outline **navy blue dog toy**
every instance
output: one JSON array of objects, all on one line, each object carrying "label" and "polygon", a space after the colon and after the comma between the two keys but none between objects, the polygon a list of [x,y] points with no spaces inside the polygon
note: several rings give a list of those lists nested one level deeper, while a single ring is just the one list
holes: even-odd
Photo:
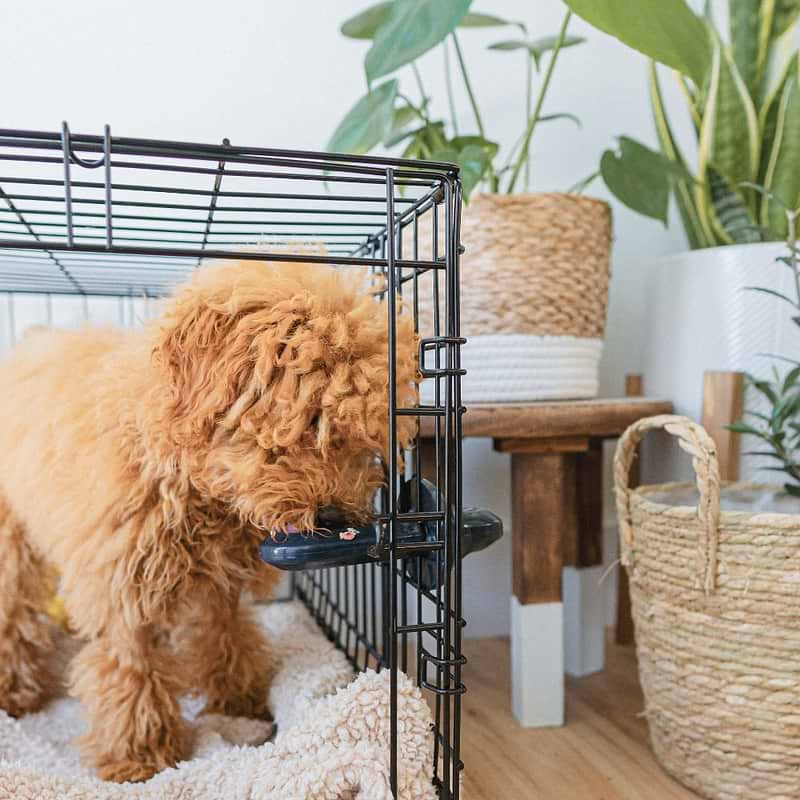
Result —
[{"label": "navy blue dog toy", "polygon": [[[285,538],[267,538],[259,546],[260,557],[263,561],[283,570],[306,570],[384,561],[388,558],[387,548],[380,540],[380,524],[374,523],[358,526],[327,524],[322,518],[325,529],[285,534]],[[462,513],[461,542],[461,557],[484,549],[502,537],[502,521],[492,512],[481,509],[465,509]],[[440,509],[437,490],[429,481],[412,479],[403,483],[398,499],[398,513],[435,512]],[[444,581],[444,558],[432,550],[419,557],[410,557],[406,560],[408,576],[423,589],[434,590]],[[405,544],[438,543],[437,526],[435,521],[417,522],[399,521],[396,541]]]}]

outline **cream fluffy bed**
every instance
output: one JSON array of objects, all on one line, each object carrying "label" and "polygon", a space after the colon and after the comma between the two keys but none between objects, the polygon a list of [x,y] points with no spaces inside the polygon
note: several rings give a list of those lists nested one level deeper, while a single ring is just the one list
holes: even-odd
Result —
[{"label": "cream fluffy bed", "polygon": [[[83,731],[80,704],[64,696],[52,701],[43,711],[14,720],[0,710],[0,800],[223,800],[390,800],[388,758],[389,720],[388,673],[365,672],[355,677],[343,654],[323,636],[300,602],[257,606],[257,613],[282,659],[271,690],[271,704],[279,731],[271,743],[268,722],[214,715],[195,717],[201,702],[187,702],[182,706],[196,733],[192,758],[142,784],[117,784],[101,782],[82,766],[71,740]],[[399,793],[401,800],[434,800],[436,795],[429,778],[433,744],[430,712],[418,689],[401,673],[399,677]]]}]

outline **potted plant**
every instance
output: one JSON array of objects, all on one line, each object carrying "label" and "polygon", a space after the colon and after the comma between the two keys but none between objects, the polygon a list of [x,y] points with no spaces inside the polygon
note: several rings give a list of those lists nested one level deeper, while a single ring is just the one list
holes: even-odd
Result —
[{"label": "potted plant", "polygon": [[[624,136],[616,149],[603,153],[598,172],[612,193],[631,209],[667,224],[669,201],[674,199],[690,250],[661,259],[652,274],[644,365],[648,391],[672,397],[679,412],[695,417],[699,415],[703,369],[740,370],[765,378],[769,367],[761,352],[791,351],[800,345],[800,336],[791,322],[777,315],[767,297],[741,290],[755,284],[786,295],[794,281],[789,271],[770,268],[787,234],[787,220],[779,204],[795,209],[800,202],[800,55],[791,47],[800,14],[800,1],[760,2],[753,0],[728,0],[728,23],[723,30],[708,8],[698,16],[684,0],[564,0],[572,10],[593,25],[648,56],[650,97],[660,152]],[[681,148],[665,105],[657,64],[671,69],[685,101],[694,136],[694,160]]]},{"label": "potted plant", "polygon": [[[575,117],[570,114],[547,112],[545,105],[555,68],[563,51],[584,41],[567,33],[571,14],[568,10],[556,36],[530,37],[525,22],[510,22],[492,14],[471,12],[469,0],[392,0],[371,6],[342,25],[343,35],[371,42],[363,61],[369,90],[346,114],[328,142],[328,150],[363,153],[379,147],[396,151],[401,157],[458,163],[467,204],[463,216],[462,239],[466,247],[462,272],[462,330],[471,341],[464,354],[464,396],[469,401],[523,401],[557,397],[586,397],[595,396],[607,304],[611,231],[608,205],[576,194],[531,194],[531,142],[539,125]],[[513,36],[488,44],[491,51],[519,56],[524,67],[524,126],[515,145],[503,153],[483,121],[460,40],[465,30],[512,29]],[[442,51],[450,113],[447,119],[435,117],[417,60],[434,47]],[[454,86],[456,75],[463,86],[475,125],[464,131],[455,113]],[[541,75],[538,91],[534,92],[535,76]]]}]

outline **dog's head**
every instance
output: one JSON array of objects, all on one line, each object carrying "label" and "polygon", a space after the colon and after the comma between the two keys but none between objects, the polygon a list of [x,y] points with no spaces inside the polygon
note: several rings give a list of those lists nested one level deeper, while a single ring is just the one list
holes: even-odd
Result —
[{"label": "dog's head", "polygon": [[[362,519],[371,512],[374,492],[383,479],[380,458],[388,459],[388,321],[386,304],[376,302],[354,271],[305,265],[234,262],[204,268],[170,300],[155,330],[154,362],[169,385],[171,396],[163,426],[182,453],[192,460],[191,479],[200,492],[227,505],[248,524],[270,531],[313,528],[322,508],[336,507],[352,520]],[[416,353],[413,326],[408,313],[397,315],[396,385],[398,406],[412,406],[416,399]],[[415,430],[414,417],[398,417],[397,444],[409,445]]]}]

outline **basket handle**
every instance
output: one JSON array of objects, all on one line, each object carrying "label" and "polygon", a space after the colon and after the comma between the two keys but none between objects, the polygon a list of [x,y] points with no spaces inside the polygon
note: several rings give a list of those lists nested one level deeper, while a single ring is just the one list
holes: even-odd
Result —
[{"label": "basket handle", "polygon": [[699,495],[697,516],[705,532],[705,540],[701,546],[700,556],[703,567],[703,587],[706,594],[712,593],[716,587],[717,559],[719,539],[720,491],[719,469],[715,443],[703,427],[686,417],[674,415],[659,415],[640,420],[631,425],[620,438],[615,452],[614,463],[615,494],[623,552],[622,562],[627,566],[632,566],[634,551],[634,533],[631,521],[629,475],[637,446],[646,433],[652,430],[662,429],[678,439],[679,446],[691,456]]}]

